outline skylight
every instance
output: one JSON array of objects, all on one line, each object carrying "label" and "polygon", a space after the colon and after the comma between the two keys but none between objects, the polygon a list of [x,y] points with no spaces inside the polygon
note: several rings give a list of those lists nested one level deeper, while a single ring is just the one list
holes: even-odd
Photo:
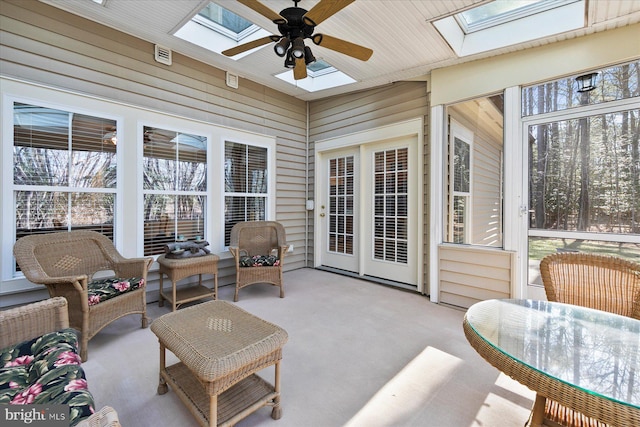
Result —
[{"label": "skylight", "polygon": [[585,0],[497,0],[433,22],[436,28],[459,56],[465,56],[537,39],[583,27],[585,25],[584,16]]},{"label": "skylight", "polygon": [[230,11],[214,3],[210,3],[199,12],[194,20],[203,25],[208,26],[214,30],[230,37],[238,41],[242,40],[250,33],[259,29],[259,27]]},{"label": "skylight", "polygon": [[355,80],[338,70],[322,59],[317,59],[316,61],[307,65],[307,78],[300,80],[294,80],[293,71],[289,70],[275,76],[286,82],[311,92],[337,87],[355,82]]},{"label": "skylight", "polygon": [[[227,49],[270,35],[271,33],[215,3],[210,2],[205,7],[174,34],[175,36],[214,52],[219,53]],[[254,51],[254,49],[235,56],[231,59],[237,60]]]}]

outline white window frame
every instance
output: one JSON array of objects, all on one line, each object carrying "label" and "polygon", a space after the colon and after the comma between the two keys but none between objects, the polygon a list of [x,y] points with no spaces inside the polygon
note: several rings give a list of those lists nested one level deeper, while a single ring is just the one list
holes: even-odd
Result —
[{"label": "white window frame", "polygon": [[[207,217],[211,203],[210,198],[211,196],[210,191],[211,179],[210,172],[211,166],[215,160],[210,152],[210,148],[209,137],[196,131],[192,131],[192,125],[188,123],[181,123],[190,128],[175,127],[172,122],[169,126],[165,123],[160,124],[156,123],[151,124],[144,122],[138,122],[138,145],[141,147],[140,152],[140,163],[144,165],[143,143],[144,139],[144,127],[156,128],[183,134],[202,136],[206,138],[207,153],[206,162],[207,167],[206,188],[205,192],[193,190],[182,190],[174,189],[165,191],[161,190],[144,189],[143,177],[138,188],[141,193],[141,220],[140,224],[142,239],[142,245],[144,249],[144,198],[148,195],[166,195],[174,197],[185,196],[205,196],[204,215],[205,213],[203,236],[205,240],[214,232],[211,228],[211,224]],[[141,166],[142,175],[144,178],[144,166]],[[154,255],[145,255],[152,256],[157,259],[158,254]]]},{"label": "white window frame", "polygon": [[[13,109],[14,101],[113,119],[117,122],[118,148],[116,154],[117,168],[116,209],[114,215],[114,241],[117,249],[125,258],[142,256],[144,249],[143,205],[144,197],[142,187],[143,172],[142,168],[143,146],[137,142],[143,139],[142,130],[144,125],[168,129],[177,129],[181,132],[205,136],[208,140],[207,155],[207,202],[205,228],[208,232],[211,252],[220,252],[224,250],[224,227],[220,226],[224,217],[224,174],[222,163],[224,156],[224,141],[229,140],[245,144],[266,147],[268,152],[268,170],[267,219],[275,219],[276,159],[276,137],[222,126],[93,96],[85,95],[10,78],[0,77],[0,103],[1,119],[0,161],[2,188],[0,192],[0,225],[4,231],[15,229],[15,216],[13,202]],[[9,298],[2,304],[23,303],[28,299],[23,293],[30,290],[40,290],[46,294],[46,290],[42,286],[30,284],[22,275],[14,275],[12,250],[15,239],[15,232],[0,233],[0,296]],[[224,257],[230,254],[220,254]]]},{"label": "white window frame", "polygon": [[[221,159],[225,160],[225,147],[227,142],[240,144],[262,148],[265,148],[267,152],[267,193],[257,193],[265,196],[265,220],[276,220],[275,199],[276,181],[276,170],[275,139],[265,138],[261,138],[250,141],[238,135],[233,135],[228,133],[221,138]],[[220,168],[220,181],[222,195],[220,204],[221,206],[221,221],[223,225],[221,239],[225,250],[228,250],[228,246],[223,243],[225,238],[224,231],[226,222],[225,217],[225,198],[228,196],[251,196],[256,193],[249,193],[237,192],[227,193],[225,189],[224,167]]]},{"label": "white window frame", "polygon": [[[449,155],[450,163],[449,167],[451,180],[448,197],[448,215],[447,232],[448,240],[452,240],[454,235],[454,201],[456,196],[465,197],[464,232],[464,242],[460,243],[451,241],[448,243],[457,244],[470,244],[471,240],[473,223],[472,217],[473,211],[473,171],[474,157],[473,153],[474,147],[474,133],[456,121],[451,119],[450,124],[449,147]],[[454,169],[455,141],[457,139],[465,143],[469,146],[469,192],[454,191],[454,178],[453,167]]]}]

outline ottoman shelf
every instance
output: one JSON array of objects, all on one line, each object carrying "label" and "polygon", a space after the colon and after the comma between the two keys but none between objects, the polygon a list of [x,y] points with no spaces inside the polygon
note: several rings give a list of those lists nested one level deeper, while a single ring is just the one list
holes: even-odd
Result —
[{"label": "ottoman shelf", "polygon": [[[272,402],[278,396],[273,385],[269,383],[256,374],[252,374],[234,385],[217,397],[217,426],[232,426],[245,417],[256,410]],[[208,426],[210,417],[210,402],[208,394],[202,385],[183,363],[178,363],[167,367],[164,377],[167,383],[180,398],[187,407],[192,408],[192,412],[202,426]],[[272,418],[277,419],[281,418],[281,410],[274,408],[272,412]],[[161,384],[158,391],[160,395],[166,393]]]}]

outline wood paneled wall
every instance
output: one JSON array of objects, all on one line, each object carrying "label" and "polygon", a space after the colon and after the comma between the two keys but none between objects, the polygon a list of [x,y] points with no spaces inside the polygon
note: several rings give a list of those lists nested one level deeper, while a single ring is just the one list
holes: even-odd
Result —
[{"label": "wood paneled wall", "polygon": [[516,252],[471,246],[467,247],[460,245],[440,245],[439,250],[439,303],[447,304],[467,308],[479,301],[496,298],[510,298],[512,294],[511,285],[514,281],[514,267]]}]

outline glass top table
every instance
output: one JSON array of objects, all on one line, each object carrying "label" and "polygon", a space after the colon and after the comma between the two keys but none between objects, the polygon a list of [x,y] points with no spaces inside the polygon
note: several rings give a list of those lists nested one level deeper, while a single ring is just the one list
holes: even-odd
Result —
[{"label": "glass top table", "polygon": [[468,341],[488,362],[538,393],[586,415],[612,425],[640,425],[640,321],[634,319],[584,307],[552,302],[528,300],[488,300],[473,305],[466,313],[463,324]]}]

